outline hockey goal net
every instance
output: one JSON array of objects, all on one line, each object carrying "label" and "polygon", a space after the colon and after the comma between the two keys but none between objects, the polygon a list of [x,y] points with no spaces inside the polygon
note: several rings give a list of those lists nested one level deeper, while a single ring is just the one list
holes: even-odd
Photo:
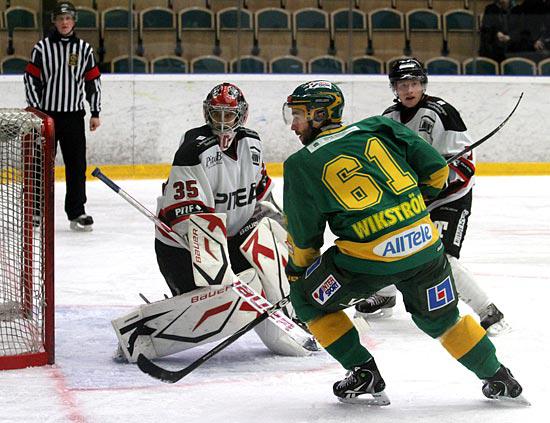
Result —
[{"label": "hockey goal net", "polygon": [[19,109],[0,109],[0,369],[12,369],[54,363],[54,264],[53,260],[54,238],[53,218],[54,162],[54,133],[53,120],[43,113],[30,108],[25,110]]}]

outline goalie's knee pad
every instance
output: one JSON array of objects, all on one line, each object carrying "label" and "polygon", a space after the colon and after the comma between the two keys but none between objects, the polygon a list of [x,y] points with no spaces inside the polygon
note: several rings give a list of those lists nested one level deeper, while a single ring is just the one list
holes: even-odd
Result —
[{"label": "goalie's knee pad", "polygon": [[[288,252],[285,244],[286,232],[279,223],[269,218],[263,218],[241,246],[241,251],[256,271],[266,298],[270,302],[274,304],[290,293],[290,287],[284,271],[284,264],[287,260]],[[287,356],[304,356],[310,354],[310,351],[305,349],[270,321],[265,321],[254,329],[264,344],[274,353]],[[281,310],[291,318],[295,318],[295,311],[290,303]]]},{"label": "goalie's knee pad", "polygon": [[[172,298],[143,305],[127,315],[111,321],[123,352],[128,362],[136,362],[140,352],[150,359],[166,356],[229,336],[256,317],[257,313],[232,290],[231,286],[201,288]],[[238,275],[242,282],[249,284],[256,291],[261,291],[261,285],[254,270],[250,269]]]}]

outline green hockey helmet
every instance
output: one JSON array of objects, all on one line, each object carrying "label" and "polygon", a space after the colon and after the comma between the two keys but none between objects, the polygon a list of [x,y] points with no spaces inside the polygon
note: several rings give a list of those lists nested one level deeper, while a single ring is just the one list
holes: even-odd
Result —
[{"label": "green hockey helmet", "polygon": [[302,84],[295,89],[292,94],[288,96],[287,101],[283,106],[283,118],[288,125],[292,122],[292,109],[298,109],[304,112],[306,120],[322,124],[338,124],[342,122],[342,117],[344,106],[344,97],[342,92],[336,84],[323,80],[317,80]]}]

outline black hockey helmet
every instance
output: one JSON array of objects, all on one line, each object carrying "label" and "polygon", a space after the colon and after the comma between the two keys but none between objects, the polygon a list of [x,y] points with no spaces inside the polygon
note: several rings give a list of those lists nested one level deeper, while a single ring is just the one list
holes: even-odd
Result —
[{"label": "black hockey helmet", "polygon": [[390,85],[393,87],[397,81],[411,79],[419,80],[422,84],[426,84],[428,81],[427,73],[419,60],[415,58],[402,58],[394,61],[391,67],[389,74]]},{"label": "black hockey helmet", "polygon": [[51,21],[54,22],[57,16],[65,14],[71,15],[75,22],[77,21],[77,12],[75,6],[70,2],[62,1],[64,2],[61,2],[57,3],[51,15]]}]

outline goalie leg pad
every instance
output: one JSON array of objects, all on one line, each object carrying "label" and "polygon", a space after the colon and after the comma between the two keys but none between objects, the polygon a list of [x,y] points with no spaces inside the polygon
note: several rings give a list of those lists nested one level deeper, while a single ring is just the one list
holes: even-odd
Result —
[{"label": "goalie leg pad", "polygon": [[[125,357],[130,362],[136,362],[140,352],[150,359],[166,356],[227,337],[259,315],[232,290],[230,286],[218,286],[201,288],[172,298],[143,305],[129,314],[111,321]],[[240,279],[257,291],[261,291],[260,281],[255,276],[255,271],[251,269],[239,274]]]},{"label": "goalie leg pad", "polygon": [[[270,218],[263,218],[241,246],[241,252],[248,260],[256,271],[259,278],[266,298],[269,302],[274,303],[289,295],[290,287],[284,271],[288,258],[288,252],[284,242],[286,238],[286,232],[279,223]],[[266,321],[254,329],[264,344],[274,353],[287,356],[302,356],[309,355],[310,351],[306,350],[270,321]],[[281,310],[289,317],[295,318],[295,311],[290,303]]]}]

